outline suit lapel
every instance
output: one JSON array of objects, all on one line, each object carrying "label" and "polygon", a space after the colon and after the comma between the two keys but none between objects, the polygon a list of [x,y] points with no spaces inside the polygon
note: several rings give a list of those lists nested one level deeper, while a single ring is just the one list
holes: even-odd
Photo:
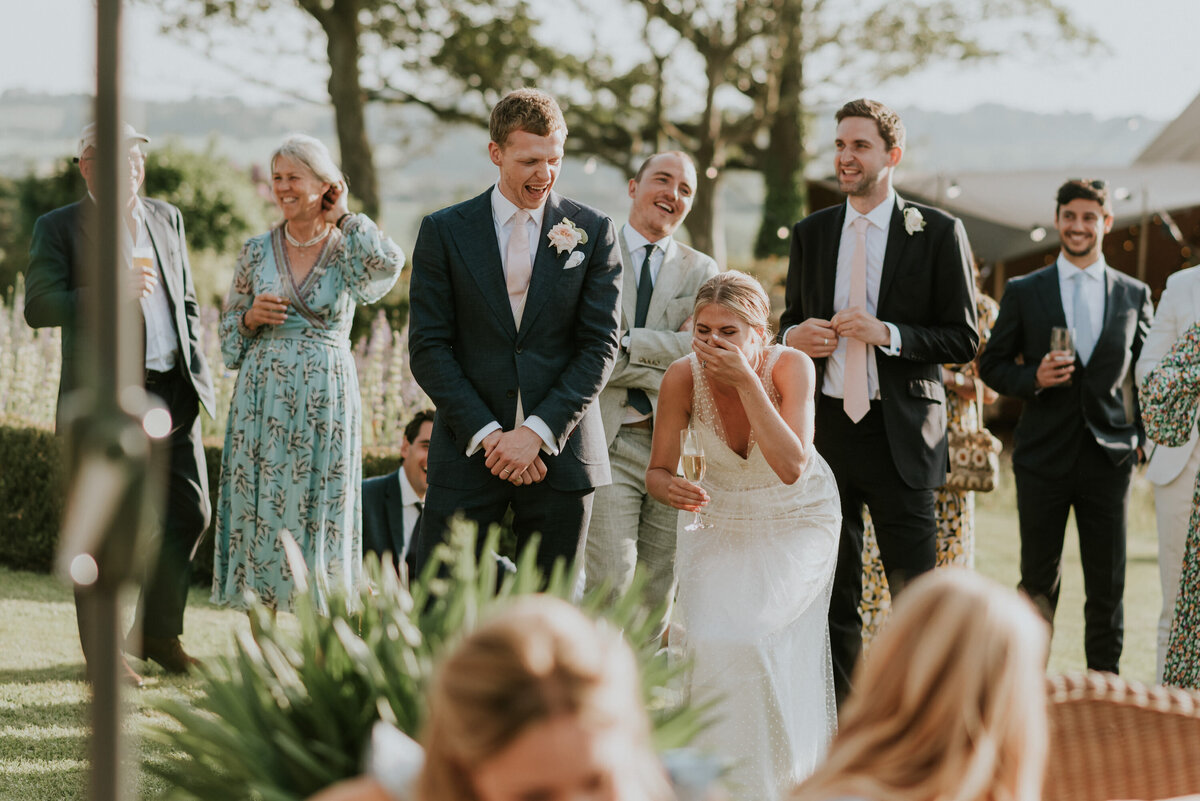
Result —
[{"label": "suit lapel", "polygon": [[825,246],[818,255],[821,279],[820,316],[826,320],[831,319],[834,313],[834,295],[841,237],[846,215],[846,203],[842,202],[832,220],[831,230],[825,241]]},{"label": "suit lapel", "polygon": [[627,330],[632,328],[636,317],[636,300],[637,288],[635,272],[640,265],[634,265],[632,256],[629,252],[623,231],[619,231],[617,237],[619,241],[620,251],[623,266],[622,311],[623,318],[622,323],[623,329]]},{"label": "suit lapel", "polygon": [[682,276],[682,268],[683,256],[681,248],[672,240],[660,268],[658,278],[654,285],[654,289],[647,315],[647,321],[659,321],[664,317],[668,305],[674,296],[676,288]]},{"label": "suit lapel", "polygon": [[490,198],[494,189],[490,188],[481,195],[463,205],[459,210],[460,220],[450,233],[464,264],[473,277],[490,309],[510,336],[515,337],[516,330],[504,275],[502,259],[496,234]]},{"label": "suit lapel", "polygon": [[1061,295],[1057,265],[1053,264],[1042,271],[1042,285],[1035,287],[1035,295],[1042,304],[1044,313],[1049,320],[1051,327],[1066,327],[1065,311]]},{"label": "suit lapel", "polygon": [[403,545],[403,501],[400,487],[398,470],[387,482],[385,488],[385,510],[387,518],[387,530],[392,541],[393,552],[398,559]]},{"label": "suit lapel", "polygon": [[1127,307],[1125,285],[1117,283],[1112,267],[1106,267],[1104,274],[1105,285],[1103,319],[1101,329],[1098,334],[1093,352],[1105,338],[1107,333],[1111,330],[1118,312]]},{"label": "suit lapel", "polygon": [[877,316],[884,307],[887,296],[894,279],[901,259],[902,253],[910,237],[906,235],[903,213],[905,202],[897,193],[895,205],[892,211],[887,241],[881,271],[879,290],[876,303],[876,312]]},{"label": "suit lapel", "polygon": [[[573,221],[574,216],[580,209],[575,203],[552,192],[548,198],[537,243],[530,285],[527,294],[518,341],[530,330],[556,281],[560,277],[568,257],[567,253],[560,253],[549,245],[548,234],[550,228],[559,223],[565,218]],[[586,269],[586,265],[581,264],[571,269]]]},{"label": "suit lapel", "polygon": [[183,296],[182,277],[178,270],[170,247],[171,235],[167,222],[162,219],[157,209],[149,203],[142,201],[142,207],[145,212],[148,233],[160,266],[160,272],[163,276],[171,306],[178,327],[178,310]]}]

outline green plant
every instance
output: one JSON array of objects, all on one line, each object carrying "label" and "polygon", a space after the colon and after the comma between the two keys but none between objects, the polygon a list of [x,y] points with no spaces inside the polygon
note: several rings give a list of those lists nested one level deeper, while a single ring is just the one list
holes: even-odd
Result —
[{"label": "green plant", "polygon": [[[536,542],[519,555],[516,572],[499,577],[494,559],[476,560],[475,531],[469,524],[457,523],[449,544],[439,549],[409,595],[392,571],[371,558],[367,564],[368,581],[356,595],[331,598],[328,617],[317,612],[315,602],[297,604],[298,633],[280,625],[260,606],[251,611],[255,633],[238,638],[234,655],[208,660],[201,669],[201,694],[194,704],[167,699],[158,706],[173,722],[150,730],[148,737],[177,751],[179,758],[146,767],[175,788],[166,797],[213,801],[239,798],[266,801],[295,801],[359,771],[370,728],[380,718],[416,737],[424,714],[423,694],[438,654],[513,597],[542,591],[566,599],[572,595],[572,572],[560,562],[546,579],[536,566]],[[587,613],[604,616],[623,631],[630,642],[638,645],[646,702],[655,726],[655,746],[662,749],[684,746],[704,726],[706,710],[677,703],[667,687],[678,671],[650,635],[657,619],[640,604],[640,580],[631,591],[611,603],[605,588],[589,595],[580,604]],[[494,551],[500,537],[498,526],[492,528],[480,552]],[[300,576],[304,568],[293,559],[293,570]]]}]

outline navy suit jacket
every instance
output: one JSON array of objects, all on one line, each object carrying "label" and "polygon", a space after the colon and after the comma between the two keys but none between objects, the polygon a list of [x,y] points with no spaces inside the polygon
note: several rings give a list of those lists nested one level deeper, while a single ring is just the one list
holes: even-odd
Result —
[{"label": "navy suit jacket", "polygon": [[[384,475],[363,479],[361,497],[363,529],[363,553],[375,553],[381,557],[385,553],[391,553],[396,567],[407,553],[403,537],[404,509],[399,480],[400,469]],[[414,538],[418,532],[413,531]]]},{"label": "navy suit jacket", "polygon": [[[608,454],[598,405],[594,403],[614,364],[619,342],[621,265],[613,221],[596,210],[552,193],[547,202],[520,329],[514,325],[493,218],[489,189],[477,197],[431,214],[423,220],[413,252],[410,297],[410,359],[413,375],[437,408],[431,439],[427,473],[429,485],[462,490],[478,489],[494,478],[486,467],[482,448],[469,457],[464,454],[472,436],[493,420],[506,431],[514,428],[519,389],[525,416],[538,416],[551,430],[559,450],[557,457],[543,454],[549,487],[562,491],[579,491],[610,483]],[[568,267],[569,256],[552,248],[546,234],[565,218],[588,236],[576,249],[584,255],[581,263]]]},{"label": "navy suit jacket", "polygon": [[[945,390],[941,378],[941,363],[967,363],[975,358],[979,344],[970,248],[962,222],[940,210],[903,200],[897,195],[891,218],[881,275],[876,318],[897,325],[901,339],[901,354],[893,357],[875,349],[884,424],[895,467],[909,486],[920,490],[944,485],[948,468],[946,432]],[[833,316],[834,285],[846,207],[844,203],[813,213],[794,226],[785,295],[786,309],[781,318],[781,331],[812,317],[828,320]],[[918,209],[925,222],[924,230],[907,233],[903,212],[908,207]],[[816,359],[818,403],[823,382],[826,358]]]},{"label": "navy suit jacket", "polygon": [[[90,312],[89,304],[95,303],[95,292],[88,284],[84,261],[96,247],[88,223],[95,211],[95,205],[90,197],[43,215],[34,223],[26,288],[25,317],[31,327],[62,327],[62,365],[59,399],[80,384],[79,363],[88,356],[78,353],[78,329],[81,311]],[[216,407],[210,370],[198,340],[200,328],[199,310],[188,257],[182,215],[176,207],[163,201],[140,198],[145,209],[149,236],[160,264],[169,303],[179,340],[179,352],[187,365],[184,371],[204,408],[212,415]]]},{"label": "navy suit jacket", "polygon": [[1049,350],[1051,328],[1067,326],[1056,264],[1008,281],[988,345],[980,357],[981,379],[999,393],[1026,400],[1014,434],[1013,465],[1047,477],[1059,477],[1073,470],[1083,436],[1092,436],[1115,464],[1125,463],[1145,441],[1132,380],[1134,366],[1148,334],[1153,313],[1150,289],[1145,284],[1110,267],[1105,270],[1105,302],[1104,321],[1092,354],[1086,367],[1077,358],[1071,384],[1035,390],[1036,368]]}]

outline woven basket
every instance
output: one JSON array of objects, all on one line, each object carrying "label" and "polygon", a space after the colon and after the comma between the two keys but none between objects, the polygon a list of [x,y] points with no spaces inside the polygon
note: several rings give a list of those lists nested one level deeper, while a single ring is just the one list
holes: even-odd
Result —
[{"label": "woven basket", "polygon": [[1048,680],[1050,741],[1043,801],[1108,801],[1112,799],[1163,799],[1200,793],[1200,693],[1156,686],[1149,687],[1105,673],[1093,672],[1052,677]]}]

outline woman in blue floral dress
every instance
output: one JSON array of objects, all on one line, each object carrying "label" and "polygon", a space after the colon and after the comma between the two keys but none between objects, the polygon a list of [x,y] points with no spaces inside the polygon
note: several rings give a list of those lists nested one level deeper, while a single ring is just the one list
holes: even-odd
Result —
[{"label": "woman in blue floral dress", "polygon": [[223,308],[220,331],[225,364],[239,373],[227,423],[216,522],[213,601],[245,608],[249,591],[272,609],[291,610],[295,582],[283,548],[283,529],[296,541],[323,605],[325,591],[351,590],[360,579],[362,554],[359,489],[361,478],[361,400],[348,336],[356,304],[378,301],[395,283],[404,260],[401,250],[364,215],[348,213],[345,181],[324,145],[310,136],[290,136],[271,157],[272,189],[285,221],[271,231],[249,240],[241,251],[232,287]]},{"label": "woman in blue floral dress", "polygon": [[[1151,439],[1164,445],[1175,447],[1185,444],[1196,419],[1200,396],[1200,323],[1197,323],[1181,338],[1146,377],[1140,395],[1142,417],[1147,434]],[[1193,689],[1200,688],[1200,475],[1198,475],[1185,549],[1179,589],[1173,615],[1163,675],[1164,684]]]}]

